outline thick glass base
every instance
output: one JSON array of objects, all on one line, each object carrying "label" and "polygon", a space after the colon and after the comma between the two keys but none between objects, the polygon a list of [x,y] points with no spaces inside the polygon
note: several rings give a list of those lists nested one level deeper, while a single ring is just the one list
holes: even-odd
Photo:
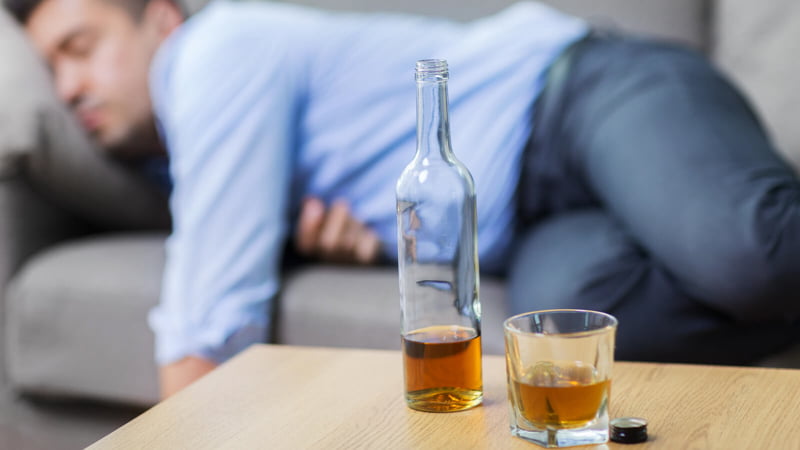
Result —
[{"label": "thick glass base", "polygon": [[607,443],[609,438],[608,423],[607,417],[602,417],[581,428],[573,428],[559,429],[555,428],[539,429],[534,428],[526,429],[519,427],[512,420],[511,431],[512,435],[534,443],[546,448],[554,448]]},{"label": "thick glass base", "polygon": [[460,411],[472,408],[481,404],[483,399],[483,392],[480,390],[474,390],[451,388],[438,388],[408,392],[406,394],[406,401],[409,407],[416,410],[428,412],[453,412]]}]

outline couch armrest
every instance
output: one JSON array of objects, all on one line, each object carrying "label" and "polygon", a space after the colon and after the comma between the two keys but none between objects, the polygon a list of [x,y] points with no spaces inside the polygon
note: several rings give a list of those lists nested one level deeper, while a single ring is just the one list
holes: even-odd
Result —
[{"label": "couch armrest", "polygon": [[0,292],[4,292],[7,281],[27,257],[42,248],[71,236],[75,236],[84,233],[88,230],[88,226],[49,202],[31,188],[29,184],[23,177],[17,176],[0,180]]},{"label": "couch armrest", "polygon": [[[30,187],[29,183],[21,176],[11,176],[0,179],[0,300],[0,334],[5,337],[5,295],[8,282],[14,274],[29,256],[43,248],[68,237],[82,234],[87,230],[87,226],[48,202]],[[2,373],[2,381],[5,381],[5,373]],[[0,350],[1,358],[4,350]]]}]

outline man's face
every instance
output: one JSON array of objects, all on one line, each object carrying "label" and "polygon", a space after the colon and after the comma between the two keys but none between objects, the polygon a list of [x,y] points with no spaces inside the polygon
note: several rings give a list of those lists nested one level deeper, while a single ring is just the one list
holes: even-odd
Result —
[{"label": "man's face", "polygon": [[58,95],[74,112],[82,125],[102,146],[119,155],[130,156],[133,149],[142,148],[152,143],[154,136],[154,121],[148,86],[149,65],[158,47],[165,36],[146,12],[141,18],[135,17],[117,3],[105,0],[45,0],[31,15],[26,25],[27,30],[35,45],[44,57],[52,71]]}]

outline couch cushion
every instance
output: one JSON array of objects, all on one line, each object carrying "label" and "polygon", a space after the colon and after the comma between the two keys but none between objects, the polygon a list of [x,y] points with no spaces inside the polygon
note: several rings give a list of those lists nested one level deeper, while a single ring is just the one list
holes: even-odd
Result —
[{"label": "couch cushion", "polygon": [[107,227],[142,228],[165,228],[169,225],[166,197],[133,172],[101,155],[76,124],[71,116],[57,99],[49,76],[18,24],[0,7],[0,60],[5,61],[0,70],[0,179],[24,172],[37,189],[45,193],[50,199],[83,218]]},{"label": "couch cushion", "polygon": [[[12,281],[7,296],[6,364],[10,383],[18,390],[48,396],[76,396],[147,405],[156,401],[158,392],[153,351],[154,339],[147,322],[147,313],[158,302],[164,259],[164,235],[155,232],[123,235],[111,235],[73,241],[52,248],[33,257]],[[362,268],[313,265],[295,270],[287,275],[278,305],[277,343],[305,345],[398,349],[400,325],[397,274],[395,267]],[[504,290],[499,281],[484,277],[481,285],[484,352],[491,354],[503,354],[502,320],[507,316],[504,300]]]},{"label": "couch cushion", "polygon": [[5,63],[0,71],[0,176],[4,177],[19,170],[20,161],[36,148],[39,140],[37,122],[40,120],[38,116],[45,106],[51,103],[51,95],[46,74],[15,21],[0,7],[0,57]]},{"label": "couch cushion", "polygon": [[159,295],[164,257],[164,234],[142,234],[116,235],[73,241],[50,249],[32,258],[12,281],[7,297],[6,367],[11,385],[20,390],[49,395],[83,396],[141,404],[150,404],[157,399],[158,392],[153,351],[154,340],[146,319],[149,309],[156,304]]},{"label": "couch cushion", "polygon": [[796,83],[800,74],[800,59],[796,56],[800,45],[800,2],[793,0],[774,0],[766,3],[743,0],[717,0],[714,21],[714,40],[713,57],[746,92],[766,122],[767,127],[781,152],[800,171],[800,89]]},{"label": "couch cushion", "polygon": [[[400,349],[400,312],[397,267],[358,268],[329,266],[312,266],[294,271],[288,276],[277,310],[277,322],[276,339],[278,343],[386,349]],[[504,297],[504,287],[495,279],[482,277],[480,290],[482,309],[482,340],[484,352],[488,354],[503,354],[504,348],[502,328],[502,322],[507,316]]]}]

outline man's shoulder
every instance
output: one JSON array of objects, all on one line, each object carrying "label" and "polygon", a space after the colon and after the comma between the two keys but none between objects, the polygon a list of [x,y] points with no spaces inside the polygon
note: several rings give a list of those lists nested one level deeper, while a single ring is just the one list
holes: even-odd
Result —
[{"label": "man's shoulder", "polygon": [[242,2],[214,1],[191,17],[168,38],[161,46],[151,68],[151,82],[157,85],[167,83],[174,79],[191,80],[196,76],[213,77],[220,72],[238,70],[248,71],[269,61],[273,64],[280,62],[281,58],[293,50],[294,41],[291,37],[292,24],[307,20],[310,13],[301,8],[269,2]]},{"label": "man's shoulder", "polygon": [[[150,68],[150,90],[153,107],[165,134],[175,127],[184,125],[177,123],[175,117],[190,115],[208,117],[217,116],[218,109],[229,103],[230,99],[248,90],[254,102],[267,97],[297,96],[303,79],[302,65],[304,54],[284,30],[287,25],[279,22],[283,13],[274,13],[283,8],[266,3],[233,3],[221,2],[211,4],[195,15],[177,30],[162,44]],[[293,103],[287,98],[287,105]]]}]

